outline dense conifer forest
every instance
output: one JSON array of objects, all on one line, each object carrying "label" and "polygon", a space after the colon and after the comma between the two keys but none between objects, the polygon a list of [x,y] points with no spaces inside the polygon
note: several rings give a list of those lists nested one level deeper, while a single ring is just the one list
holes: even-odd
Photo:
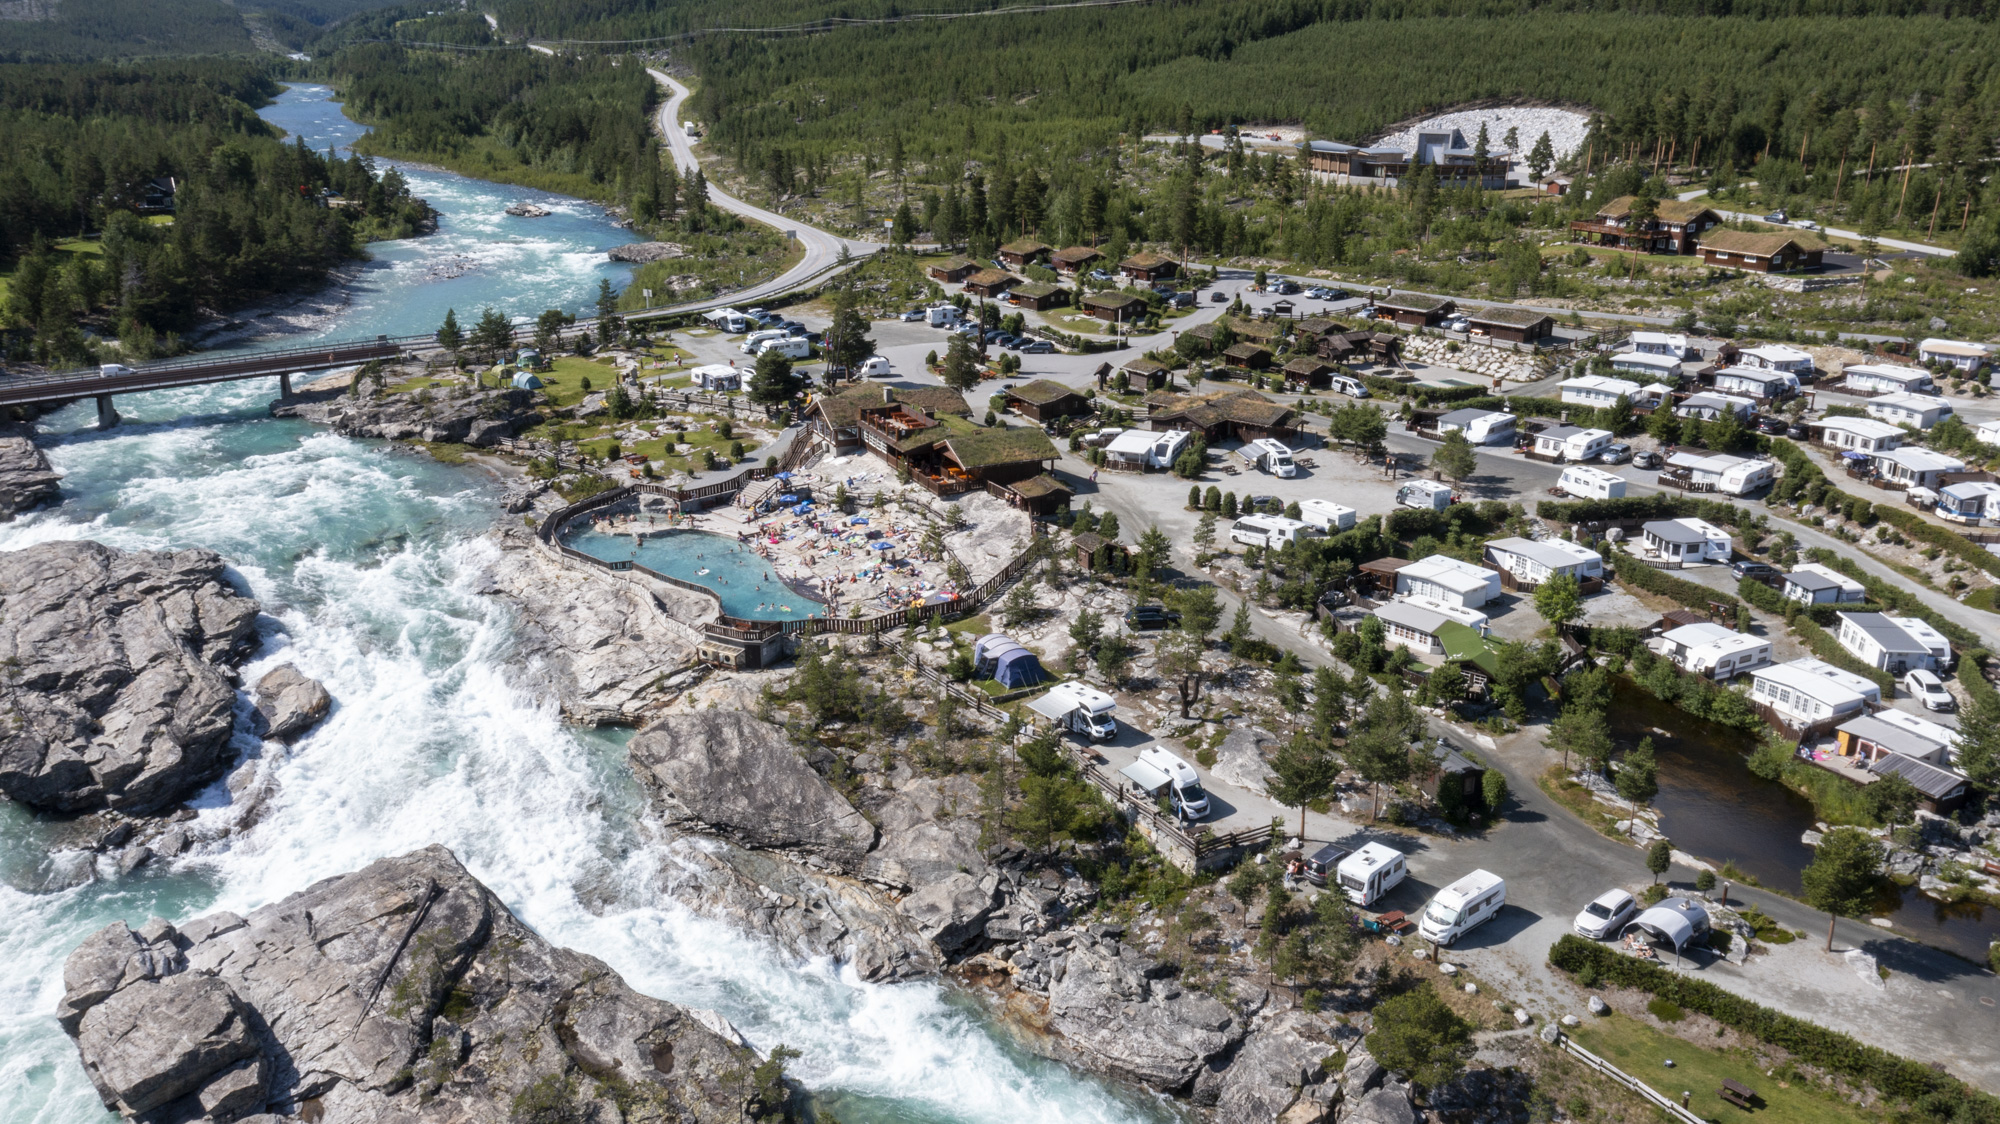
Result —
[{"label": "dense conifer forest", "polygon": [[369,238],[407,235],[429,219],[393,170],[377,178],[361,159],[340,160],[282,141],[253,111],[279,89],[264,63],[248,58],[117,64],[0,66],[0,222],[0,271],[5,271],[5,343],[10,354],[53,363],[84,359],[83,328],[119,337],[138,358],[172,347],[166,336],[190,327],[204,308],[224,309],[264,294],[316,283]]}]

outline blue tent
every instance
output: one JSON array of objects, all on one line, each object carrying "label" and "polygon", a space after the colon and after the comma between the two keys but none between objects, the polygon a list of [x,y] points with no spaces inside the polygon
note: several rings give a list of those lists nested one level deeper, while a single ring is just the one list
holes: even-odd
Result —
[{"label": "blue tent", "polygon": [[534,390],[542,389],[545,384],[534,374],[525,370],[519,370],[514,375],[511,384],[513,389]]},{"label": "blue tent", "polygon": [[1003,686],[1011,689],[1035,686],[1047,678],[1033,652],[1017,644],[991,653],[993,661],[992,678]]}]

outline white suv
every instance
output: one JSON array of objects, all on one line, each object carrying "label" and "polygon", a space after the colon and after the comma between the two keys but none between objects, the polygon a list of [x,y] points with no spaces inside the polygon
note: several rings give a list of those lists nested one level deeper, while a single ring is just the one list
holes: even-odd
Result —
[{"label": "white suv", "polygon": [[1903,680],[1903,687],[1911,696],[1921,702],[1926,709],[1934,711],[1950,711],[1956,709],[1956,701],[1936,674],[1927,670],[1918,669],[1906,673]]}]

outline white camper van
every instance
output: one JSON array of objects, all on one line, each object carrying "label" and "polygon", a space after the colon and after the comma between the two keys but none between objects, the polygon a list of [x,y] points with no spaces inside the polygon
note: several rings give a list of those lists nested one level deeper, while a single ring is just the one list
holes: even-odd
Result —
[{"label": "white camper van", "polygon": [[1275,549],[1306,536],[1312,528],[1305,522],[1277,516],[1253,515],[1238,519],[1230,528],[1230,541]]},{"label": "white camper van", "polygon": [[757,355],[775,352],[793,360],[808,359],[812,353],[812,343],[803,337],[785,337],[767,340],[758,347]]},{"label": "white camper van", "polygon": [[1132,770],[1142,766],[1156,771],[1168,778],[1172,810],[1192,822],[1204,818],[1210,810],[1209,800],[1201,786],[1195,768],[1183,759],[1163,748],[1153,747],[1141,751],[1135,765],[1124,772],[1130,777]]},{"label": "white camper van", "polygon": [[1621,498],[1626,494],[1626,480],[1612,473],[1587,466],[1575,465],[1564,468],[1557,485],[1570,495],[1596,499]]},{"label": "white camper van", "polygon": [[1359,380],[1345,375],[1335,374],[1329,377],[1329,388],[1335,391],[1357,399],[1365,399],[1371,397],[1368,388]]},{"label": "white camper van", "polygon": [[752,355],[758,354],[760,348],[767,342],[785,339],[789,334],[783,330],[763,330],[748,334],[740,346],[741,353]]},{"label": "white camper van", "polygon": [[1245,444],[1236,453],[1248,466],[1282,478],[1294,478],[1298,472],[1291,449],[1282,443],[1272,439],[1260,439]]},{"label": "white camper van", "polygon": [[1419,937],[1439,945],[1449,945],[1469,931],[1495,916],[1506,903],[1504,879],[1483,869],[1474,871],[1441,890],[1426,908],[1418,928]]},{"label": "white camper van", "polygon": [[1452,493],[1449,486],[1437,481],[1414,480],[1403,485],[1397,492],[1396,501],[1398,505],[1423,510],[1443,510],[1451,505]]},{"label": "white camper van", "polygon": [[1306,523],[1328,534],[1334,534],[1351,529],[1355,526],[1357,513],[1355,509],[1323,499],[1311,498],[1300,502],[1301,519]]},{"label": "white camper van", "polygon": [[1115,700],[1105,692],[1077,684],[1059,684],[1042,697],[1029,703],[1028,708],[1054,721],[1060,729],[1085,735],[1096,741],[1108,741],[1116,735],[1117,725],[1110,712],[1115,708]]},{"label": "white camper van", "polygon": [[1404,854],[1380,843],[1370,842],[1342,860],[1336,870],[1338,883],[1353,903],[1368,908],[1405,879],[1409,872]]}]

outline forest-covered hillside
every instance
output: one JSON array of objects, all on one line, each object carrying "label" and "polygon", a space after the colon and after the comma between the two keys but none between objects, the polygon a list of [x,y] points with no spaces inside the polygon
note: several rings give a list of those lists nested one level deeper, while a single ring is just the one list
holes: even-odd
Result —
[{"label": "forest-covered hillside", "polygon": [[[316,283],[369,237],[407,234],[428,220],[428,209],[392,171],[378,178],[359,159],[341,160],[284,142],[253,111],[279,89],[263,62],[246,58],[116,64],[0,65],[0,225],[0,271],[5,273],[6,302],[0,309],[0,347],[17,356],[57,362],[83,359],[82,326],[120,337],[140,358],[165,346],[164,335],[190,327],[204,308],[223,309],[262,294]],[[342,196],[342,206],[328,205],[327,188]]]}]

